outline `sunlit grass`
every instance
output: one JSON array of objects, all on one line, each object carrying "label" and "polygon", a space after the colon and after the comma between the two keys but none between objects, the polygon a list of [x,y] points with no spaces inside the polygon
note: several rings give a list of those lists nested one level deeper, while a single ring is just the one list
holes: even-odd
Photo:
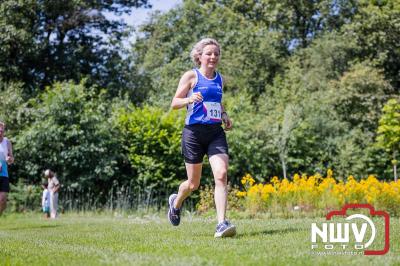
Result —
[{"label": "sunlit grass", "polygon": [[309,265],[313,264],[336,265],[400,265],[400,231],[398,218],[391,218],[391,248],[389,253],[384,256],[357,256],[335,255],[319,256],[310,254],[310,224],[320,219],[309,218],[283,219],[247,219],[231,220],[239,228],[237,237],[229,239],[214,239],[215,219],[185,215],[179,227],[172,227],[166,219],[164,214],[137,215],[90,214],[66,214],[55,221],[42,219],[39,214],[29,214],[21,215],[9,214],[0,218],[0,265],[193,265]]}]

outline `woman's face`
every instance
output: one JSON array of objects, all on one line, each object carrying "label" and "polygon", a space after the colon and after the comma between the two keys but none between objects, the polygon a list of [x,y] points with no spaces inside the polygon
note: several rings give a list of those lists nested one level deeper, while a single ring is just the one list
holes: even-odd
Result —
[{"label": "woman's face", "polygon": [[210,44],[212,45],[206,45],[203,49],[203,51],[199,59],[202,67],[215,69],[219,61],[220,54],[219,49],[216,45]]}]

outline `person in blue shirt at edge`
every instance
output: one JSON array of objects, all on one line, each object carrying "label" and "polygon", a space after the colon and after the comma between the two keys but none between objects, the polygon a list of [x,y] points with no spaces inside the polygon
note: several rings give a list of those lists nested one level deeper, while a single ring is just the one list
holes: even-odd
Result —
[{"label": "person in blue shirt at edge", "polygon": [[7,195],[10,189],[9,182],[8,165],[13,163],[14,161],[11,142],[4,136],[6,124],[0,121],[0,216],[5,209],[7,201]]},{"label": "person in blue shirt at edge", "polygon": [[[183,74],[180,80],[171,104],[172,109],[178,109],[186,107],[187,113],[182,134],[182,152],[184,157],[187,175],[188,179],[180,184],[178,193],[170,195],[168,201],[169,205],[168,218],[172,225],[178,226],[180,222],[180,215],[183,202],[191,193],[199,187],[201,178],[203,157],[207,154],[214,176],[215,186],[215,202],[218,222],[214,237],[230,237],[236,235],[236,227],[226,220],[227,194],[227,174],[229,157],[228,152],[228,147],[224,130],[232,129],[232,123],[221,102],[224,84],[222,75],[216,71],[217,66],[221,56],[221,49],[219,44],[215,39],[205,38],[195,44],[190,54],[193,61],[199,68],[192,69]],[[224,122],[225,129],[221,128]]]}]

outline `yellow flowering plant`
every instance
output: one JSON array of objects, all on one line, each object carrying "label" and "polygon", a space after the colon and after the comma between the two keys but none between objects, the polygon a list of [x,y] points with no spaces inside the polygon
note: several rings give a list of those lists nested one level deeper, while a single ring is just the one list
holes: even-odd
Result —
[{"label": "yellow flowering plant", "polygon": [[283,211],[284,213],[289,210],[316,211],[325,211],[339,208],[346,203],[367,203],[371,204],[377,208],[387,211],[393,215],[400,214],[400,182],[391,182],[379,181],[375,176],[371,175],[366,178],[358,181],[352,176],[348,176],[347,181],[336,181],[332,170],[328,169],[325,178],[318,174],[310,176],[295,174],[291,180],[285,179],[280,180],[277,176],[272,177],[269,183],[264,184],[260,183],[256,183],[250,174],[246,174],[242,179],[243,190],[236,192],[236,196],[245,200],[247,209],[252,213],[259,211]]}]

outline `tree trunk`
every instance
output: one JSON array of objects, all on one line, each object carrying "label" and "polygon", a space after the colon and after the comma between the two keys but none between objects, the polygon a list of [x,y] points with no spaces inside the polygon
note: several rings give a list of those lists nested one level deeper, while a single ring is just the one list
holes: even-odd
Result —
[{"label": "tree trunk", "polygon": [[393,159],[392,161],[393,167],[394,176],[394,180],[396,183],[398,178],[397,173],[397,162],[396,158],[397,156],[397,152],[395,151],[393,151]]},{"label": "tree trunk", "polygon": [[280,154],[281,163],[282,165],[283,176],[286,180],[287,176],[286,169],[286,165],[284,157],[284,155]]}]

